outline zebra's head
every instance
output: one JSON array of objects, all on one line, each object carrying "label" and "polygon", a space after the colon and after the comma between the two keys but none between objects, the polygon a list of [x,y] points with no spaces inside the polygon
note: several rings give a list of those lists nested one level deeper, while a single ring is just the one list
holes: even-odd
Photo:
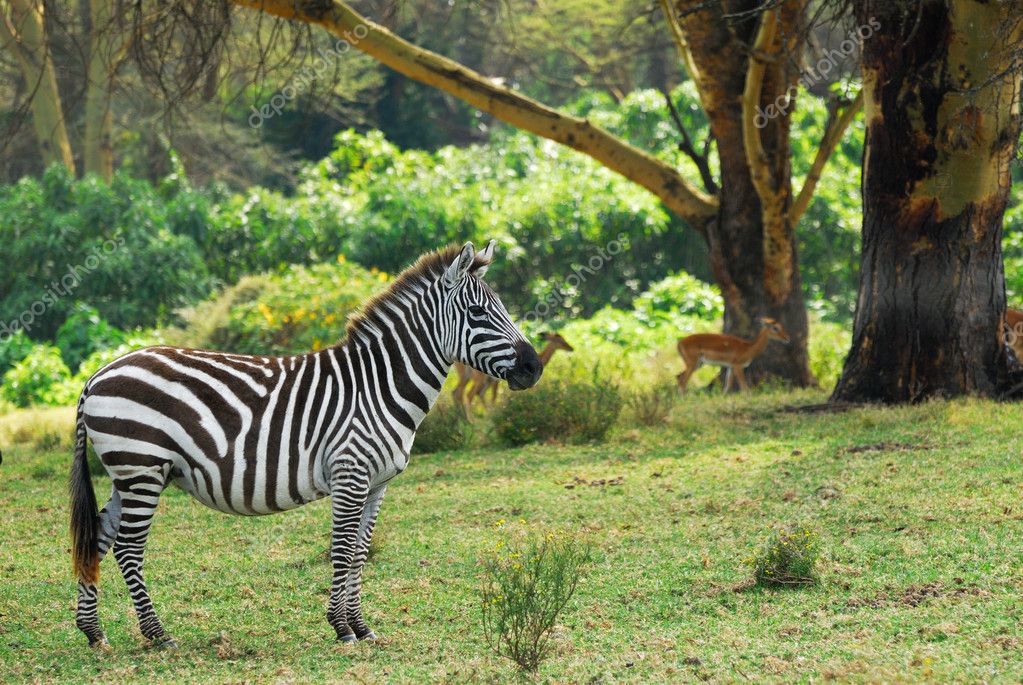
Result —
[{"label": "zebra's head", "polygon": [[492,377],[507,381],[511,390],[520,390],[532,387],[540,380],[543,367],[535,350],[514,324],[497,294],[482,280],[492,260],[496,241],[491,240],[485,249],[476,253],[472,243],[466,243],[441,276],[441,285],[444,295],[444,309],[449,328],[449,353],[451,358]]}]

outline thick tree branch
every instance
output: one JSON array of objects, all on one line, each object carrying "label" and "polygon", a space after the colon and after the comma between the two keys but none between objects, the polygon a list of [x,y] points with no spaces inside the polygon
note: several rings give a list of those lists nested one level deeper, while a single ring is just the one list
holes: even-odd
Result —
[{"label": "thick tree branch", "polygon": [[854,100],[846,106],[840,115],[831,117],[825,131],[810,169],[805,179],[802,187],[789,210],[789,220],[792,225],[796,225],[808,207],[812,199],[823,170],[835,149],[843,137],[846,130],[857,114],[863,107],[864,98],[862,88]]},{"label": "thick tree branch", "polygon": [[512,125],[580,151],[653,193],[695,229],[701,230],[717,212],[717,198],[703,192],[669,165],[619,139],[585,119],[561,113],[477,73],[452,60],[413,45],[379,25],[363,17],[341,0],[231,0],[235,4],[260,10],[281,18],[319,25],[403,75],[446,92]]},{"label": "thick tree branch", "polygon": [[775,194],[770,167],[760,134],[762,127],[757,126],[757,117],[767,64],[755,56],[760,53],[764,53],[774,40],[777,23],[777,13],[773,9],[763,13],[753,47],[751,51],[742,100],[742,123],[746,156],[754,186],[763,203]]}]

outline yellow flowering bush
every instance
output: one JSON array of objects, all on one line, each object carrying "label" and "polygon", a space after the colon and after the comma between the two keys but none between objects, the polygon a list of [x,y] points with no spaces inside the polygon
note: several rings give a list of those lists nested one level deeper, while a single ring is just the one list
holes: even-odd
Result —
[{"label": "yellow flowering bush", "polygon": [[[203,339],[196,342],[201,346],[254,354],[291,354],[317,350],[334,344],[343,337],[348,316],[368,299],[388,285],[391,276],[383,272],[365,269],[340,255],[335,262],[308,266],[292,265],[277,273],[271,273],[257,279],[250,279],[249,286],[237,292],[230,289],[197,310],[195,326],[204,328]],[[215,321],[204,320],[209,316],[220,317]]]},{"label": "yellow flowering bush", "polygon": [[806,527],[796,527],[776,531],[763,547],[754,555],[746,559],[745,563],[753,569],[754,580],[758,585],[770,587],[802,585],[809,585],[818,582],[817,567],[820,554],[820,536],[816,530]]},{"label": "yellow flowering bush", "polygon": [[534,672],[550,651],[552,633],[558,618],[576,590],[584,569],[592,557],[589,545],[574,536],[549,530],[531,530],[522,519],[515,525],[509,525],[503,518],[494,524],[496,538],[482,559],[481,616],[485,638],[496,653],[513,661],[524,671]]}]

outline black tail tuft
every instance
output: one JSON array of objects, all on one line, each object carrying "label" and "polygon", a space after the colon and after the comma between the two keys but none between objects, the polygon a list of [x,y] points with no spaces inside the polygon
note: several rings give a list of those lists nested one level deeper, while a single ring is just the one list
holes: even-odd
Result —
[{"label": "black tail tuft", "polygon": [[71,521],[72,552],[74,572],[83,583],[97,584],[99,576],[98,530],[99,516],[97,503],[88,467],[86,445],[87,437],[83,414],[83,407],[86,394],[84,390],[78,402],[76,425],[76,440],[70,475]]}]

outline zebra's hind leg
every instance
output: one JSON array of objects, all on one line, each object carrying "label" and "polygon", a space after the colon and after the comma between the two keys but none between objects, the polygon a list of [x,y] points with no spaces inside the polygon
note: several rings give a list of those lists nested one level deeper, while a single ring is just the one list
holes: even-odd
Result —
[{"label": "zebra's hind leg", "polygon": [[362,513],[359,527],[358,540],[346,586],[346,609],[347,623],[359,640],[373,640],[377,637],[373,630],[367,625],[362,614],[361,597],[361,583],[362,571],[368,556],[375,523],[386,490],[385,486],[369,494]]},{"label": "zebra's hind leg", "polygon": [[115,479],[114,486],[120,490],[122,511],[121,522],[114,544],[113,552],[123,575],[136,611],[142,635],[156,646],[176,647],[176,643],[167,636],[154,610],[143,576],[144,550],[159,497],[166,485],[169,468],[162,465],[140,471],[133,468],[131,478]]},{"label": "zebra's hind leg", "polygon": [[353,642],[359,638],[348,623],[346,611],[346,588],[359,536],[360,526],[368,495],[369,478],[363,469],[358,468],[353,459],[348,458],[339,460],[332,468],[331,481],[332,532],[330,553],[333,569],[333,575],[326,619],[335,630],[338,641]]},{"label": "zebra's hind leg", "polygon": [[[76,625],[87,637],[91,647],[105,650],[109,648],[109,644],[99,624],[97,611],[98,597],[98,588],[96,584],[80,582],[78,584],[78,595],[76,615]],[[100,512],[98,530],[98,549],[99,559],[103,558],[115,539],[121,521],[121,501],[119,493],[115,488],[106,504]]]}]

